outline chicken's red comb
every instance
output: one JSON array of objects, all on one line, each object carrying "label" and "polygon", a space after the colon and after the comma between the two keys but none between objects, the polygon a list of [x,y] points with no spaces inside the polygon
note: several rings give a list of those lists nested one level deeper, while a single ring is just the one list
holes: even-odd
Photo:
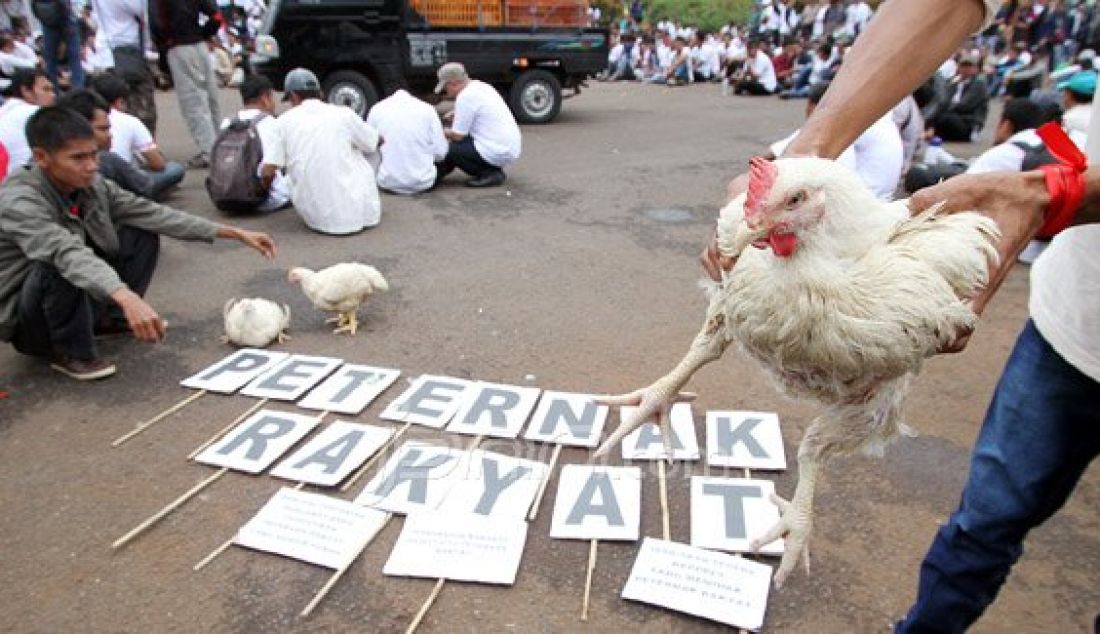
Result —
[{"label": "chicken's red comb", "polygon": [[751,218],[759,212],[776,180],[778,174],[778,170],[774,163],[760,157],[753,157],[750,161],[749,179],[745,205],[745,218]]}]

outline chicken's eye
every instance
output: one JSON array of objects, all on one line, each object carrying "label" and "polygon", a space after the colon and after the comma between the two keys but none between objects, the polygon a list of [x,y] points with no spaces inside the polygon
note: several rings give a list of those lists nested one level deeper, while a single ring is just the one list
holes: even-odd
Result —
[{"label": "chicken's eye", "polygon": [[792,208],[806,201],[807,196],[804,191],[796,192],[788,198],[786,205],[788,208]]}]

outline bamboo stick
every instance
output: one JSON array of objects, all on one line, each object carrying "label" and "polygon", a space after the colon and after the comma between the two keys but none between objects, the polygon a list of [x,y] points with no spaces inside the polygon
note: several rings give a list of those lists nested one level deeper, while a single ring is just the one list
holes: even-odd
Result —
[{"label": "bamboo stick", "polygon": [[171,502],[159,511],[113,543],[111,548],[116,550],[127,543],[196,495],[208,486],[227,473],[229,469],[224,467],[196,485],[179,497]]},{"label": "bamboo stick", "polygon": [[241,415],[236,418],[224,428],[211,437],[187,456],[187,460],[192,460],[199,454],[222,437],[237,425],[259,409],[267,403],[269,399],[264,398],[253,405]]},{"label": "bamboo stick", "polygon": [[405,634],[413,634],[419,626],[436,599],[442,590],[446,580],[440,577],[429,596],[423,604],[406,630]]},{"label": "bamboo stick", "polygon": [[534,521],[536,518],[549,481],[555,467],[559,459],[563,445],[557,444],[552,453],[550,462],[545,477],[540,484],[534,501],[528,515],[528,521]]},{"label": "bamboo stick", "polygon": [[583,599],[582,604],[581,620],[586,622],[588,618],[592,580],[597,558],[598,540],[593,539],[590,544],[590,548]]},{"label": "bamboo stick", "polygon": [[205,395],[208,392],[204,389],[198,391],[146,421],[137,425],[134,429],[113,441],[111,447],[117,447],[169,416],[179,411],[191,403]]}]

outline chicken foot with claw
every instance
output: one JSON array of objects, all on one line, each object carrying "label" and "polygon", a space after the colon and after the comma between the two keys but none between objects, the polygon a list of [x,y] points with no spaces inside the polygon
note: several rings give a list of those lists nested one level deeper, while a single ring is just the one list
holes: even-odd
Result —
[{"label": "chicken foot with claw", "polygon": [[801,559],[807,575],[810,567],[809,548],[809,537],[812,530],[813,498],[819,464],[815,460],[799,458],[799,478],[793,497],[789,502],[775,495],[770,500],[780,508],[780,520],[771,529],[752,541],[751,548],[757,553],[762,547],[782,537],[786,539],[784,553],[774,579],[775,588],[781,587]]}]

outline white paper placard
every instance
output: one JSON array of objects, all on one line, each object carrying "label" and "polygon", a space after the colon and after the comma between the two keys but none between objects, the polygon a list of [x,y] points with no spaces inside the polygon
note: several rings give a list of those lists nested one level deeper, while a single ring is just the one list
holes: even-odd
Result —
[{"label": "white paper placard", "polygon": [[303,355],[292,355],[281,363],[271,368],[259,376],[241,390],[241,395],[284,401],[295,401],[343,363],[341,359]]},{"label": "white paper placard", "polygon": [[322,486],[335,486],[377,452],[395,433],[393,429],[337,420],[278,465],[271,472],[271,476]]},{"label": "white paper placard", "polygon": [[289,357],[289,353],[247,348],[237,350],[232,354],[181,382],[182,386],[195,389],[203,389],[216,393],[229,394],[234,392],[262,373]]},{"label": "white paper placard", "polygon": [[420,577],[509,585],[514,584],[525,543],[528,524],[522,520],[503,520],[470,514],[442,513],[419,511],[407,516],[403,529],[383,570],[385,575]]},{"label": "white paper placard", "polygon": [[[690,506],[691,510],[691,545],[699,547],[741,553],[753,552],[750,545],[751,541],[771,529],[780,519],[779,509],[769,498],[774,492],[774,483],[766,480],[693,476],[691,480]],[[759,553],[769,555],[782,555],[784,551],[784,540],[778,539],[762,547]]]},{"label": "white paper placard", "polygon": [[359,414],[397,379],[400,374],[399,370],[360,365],[346,364],[308,394],[298,405],[303,408],[342,414],[353,415]]},{"label": "white paper placard", "polygon": [[769,470],[786,470],[785,452],[778,415],[774,413],[738,411],[708,411],[706,417],[707,449],[707,464],[717,466]]},{"label": "white paper placard", "polygon": [[733,626],[755,631],[762,627],[766,610],[772,570],[770,566],[739,557],[705,550],[684,544],[645,537],[622,594],[623,598],[660,606]]},{"label": "white paper placard", "polygon": [[[700,459],[700,452],[690,403],[677,403],[670,409],[670,419],[673,435],[673,451],[672,460],[690,461]],[[662,460],[667,459],[660,427],[655,423],[645,423],[623,438],[621,449],[623,460]],[[625,420],[636,411],[637,407],[625,406],[620,408],[620,420]]]},{"label": "white paper placard", "polygon": [[355,503],[399,514],[405,514],[419,510],[433,510],[437,508],[454,485],[468,469],[469,453],[460,449],[438,446],[410,440],[402,445],[357,497]]},{"label": "white paper placard", "polygon": [[540,484],[548,476],[549,468],[545,463],[517,458],[496,453],[473,449],[470,453],[468,472],[458,479],[440,507],[440,511],[487,516],[504,521],[524,520],[533,502]]},{"label": "white paper placard", "polygon": [[506,385],[483,382],[477,382],[456,412],[446,431],[460,434],[502,438],[517,438],[537,400],[540,392],[539,388]]},{"label": "white paper placard", "polygon": [[253,518],[238,531],[234,541],[241,546],[285,556],[330,568],[339,569],[350,563],[383,527],[388,517],[386,513],[356,505],[350,502],[312,493],[283,488],[277,492]]},{"label": "white paper placard", "polygon": [[422,375],[413,381],[409,388],[394,401],[390,403],[380,415],[382,419],[416,424],[438,429],[445,426],[462,403],[466,392],[474,382],[444,376]]},{"label": "white paper placard", "polygon": [[223,467],[254,474],[261,472],[312,430],[320,422],[316,416],[292,413],[266,409],[262,409],[255,413],[197,456],[195,461],[209,465]]},{"label": "white paper placard", "polygon": [[550,537],[565,539],[638,540],[640,527],[641,483],[641,469],[637,467],[613,467],[593,465],[564,465],[560,474],[552,521]]},{"label": "white paper placard", "polygon": [[525,439],[569,446],[596,447],[599,442],[608,414],[609,407],[593,403],[593,395],[548,391],[544,391],[524,436]]}]

